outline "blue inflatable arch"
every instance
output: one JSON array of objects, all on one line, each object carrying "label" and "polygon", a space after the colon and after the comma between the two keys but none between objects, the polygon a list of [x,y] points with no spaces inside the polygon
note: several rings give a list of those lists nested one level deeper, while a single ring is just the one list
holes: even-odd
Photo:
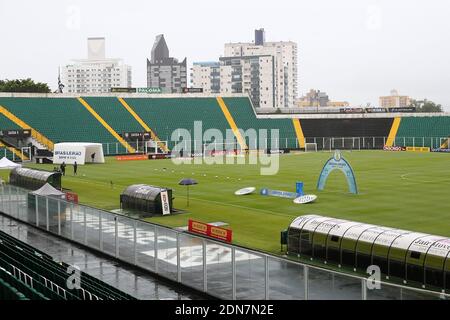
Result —
[{"label": "blue inflatable arch", "polygon": [[353,170],[348,162],[343,158],[341,156],[340,152],[336,151],[333,157],[328,160],[325,164],[321,172],[317,185],[317,190],[324,190],[328,176],[335,170],[339,170],[343,172],[346,178],[348,185],[350,193],[356,194],[358,193],[356,181]]}]

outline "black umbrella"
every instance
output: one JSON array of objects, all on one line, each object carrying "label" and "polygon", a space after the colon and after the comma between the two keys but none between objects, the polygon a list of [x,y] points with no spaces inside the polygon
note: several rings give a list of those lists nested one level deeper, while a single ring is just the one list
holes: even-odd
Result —
[{"label": "black umbrella", "polygon": [[182,179],[179,183],[179,185],[183,185],[187,186],[187,206],[189,206],[189,187],[190,185],[194,185],[198,184],[197,181],[191,178],[184,178],[186,179]]}]

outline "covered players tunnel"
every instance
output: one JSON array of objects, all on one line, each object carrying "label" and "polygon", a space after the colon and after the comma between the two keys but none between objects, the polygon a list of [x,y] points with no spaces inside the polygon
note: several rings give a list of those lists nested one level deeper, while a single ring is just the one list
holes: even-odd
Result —
[{"label": "covered players tunnel", "polygon": [[300,257],[308,257],[326,263],[333,263],[343,267],[347,266],[365,272],[368,266],[375,265],[380,267],[382,273],[388,277],[393,277],[415,282],[445,290],[450,288],[450,238],[403,230],[390,228],[316,215],[307,215],[296,218],[290,225],[288,231],[288,254]]},{"label": "covered players tunnel", "polygon": [[13,185],[33,190],[39,189],[48,183],[52,186],[57,189],[61,189],[61,172],[53,172],[23,168],[16,168],[10,172],[9,183]]},{"label": "covered players tunnel", "polygon": [[120,196],[121,209],[129,209],[142,212],[147,216],[170,214],[173,210],[173,205],[172,190],[170,189],[141,184],[128,186]]}]

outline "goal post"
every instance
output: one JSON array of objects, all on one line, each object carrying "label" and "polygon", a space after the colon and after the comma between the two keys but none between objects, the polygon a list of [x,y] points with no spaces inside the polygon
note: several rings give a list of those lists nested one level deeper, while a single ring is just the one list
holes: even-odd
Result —
[{"label": "goal post", "polygon": [[162,145],[167,146],[168,146],[168,141],[163,141],[159,140],[159,141],[150,140],[144,142],[144,149],[143,151],[147,154],[167,154],[167,153],[162,147]]},{"label": "goal post", "polygon": [[305,152],[315,152],[319,151],[317,149],[317,143],[305,143]]}]

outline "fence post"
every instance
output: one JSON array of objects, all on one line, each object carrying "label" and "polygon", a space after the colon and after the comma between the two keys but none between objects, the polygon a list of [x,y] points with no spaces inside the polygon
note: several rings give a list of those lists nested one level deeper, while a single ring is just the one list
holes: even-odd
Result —
[{"label": "fence post", "polygon": [[115,225],[115,257],[118,258],[119,256],[119,251],[118,234],[118,217],[116,216],[114,217]]},{"label": "fence post", "polygon": [[364,279],[361,279],[362,293],[362,300],[367,300],[367,290],[366,279],[362,278]]},{"label": "fence post", "polygon": [[38,197],[39,196],[35,195],[35,203],[36,219],[36,226],[39,227],[39,217],[38,213],[39,215],[38,204]]},{"label": "fence post", "polygon": [[177,253],[177,280],[180,284],[181,282],[181,264],[180,266],[181,261],[180,254],[181,256],[180,244],[180,240],[179,238],[180,234],[178,233],[176,233],[176,237]]},{"label": "fence post", "polygon": [[84,244],[87,245],[87,222],[86,211],[86,207],[83,207],[83,213],[84,219],[83,217],[84,225]]},{"label": "fence post", "polygon": [[46,230],[49,231],[49,206],[48,199],[46,196]]},{"label": "fence post", "polygon": [[62,201],[58,200],[58,235],[61,235],[61,202]]},{"label": "fence post", "polygon": [[232,262],[232,300],[236,300],[236,269],[235,252],[235,248],[233,247],[231,248],[232,258],[231,256]]},{"label": "fence post", "polygon": [[266,254],[264,259],[265,269],[265,300],[269,300],[270,299],[269,294],[269,258]]},{"label": "fence post", "polygon": [[208,288],[207,287],[207,262],[206,245],[206,241],[203,237],[202,239],[202,245],[203,271],[203,291],[206,292],[207,292]]},{"label": "fence post", "polygon": [[99,243],[100,241],[99,245],[100,251],[103,251],[103,238],[102,221],[102,216],[103,214],[100,210],[99,213]]},{"label": "fence post", "polygon": [[155,224],[154,229],[154,249],[155,267],[155,273],[158,274],[158,242],[157,231],[157,227]]},{"label": "fence post", "polygon": [[138,221],[134,220],[134,235],[133,233],[134,241],[134,249],[133,247],[134,255],[134,265],[137,265],[137,222]]},{"label": "fence post", "polygon": [[305,265],[304,266],[304,282],[305,296],[305,300],[309,300],[309,289],[308,285],[309,281],[309,267]]},{"label": "fence post", "polygon": [[11,214],[11,210],[12,212],[11,205],[11,186],[9,186],[8,189],[8,214],[12,215]]},{"label": "fence post", "polygon": [[73,220],[73,208],[74,206],[72,202],[70,205],[70,211],[71,227],[71,240],[75,239],[74,238],[74,234],[73,225],[74,227]]},{"label": "fence post", "polygon": [[413,147],[415,147],[415,137],[413,137]]},{"label": "fence post", "polygon": [[17,219],[21,220],[20,217],[20,207],[19,209],[20,204],[19,197],[18,198],[19,191],[18,187],[14,188],[16,189],[15,191],[15,195],[17,202],[16,200],[17,206],[16,204],[17,212]]}]

